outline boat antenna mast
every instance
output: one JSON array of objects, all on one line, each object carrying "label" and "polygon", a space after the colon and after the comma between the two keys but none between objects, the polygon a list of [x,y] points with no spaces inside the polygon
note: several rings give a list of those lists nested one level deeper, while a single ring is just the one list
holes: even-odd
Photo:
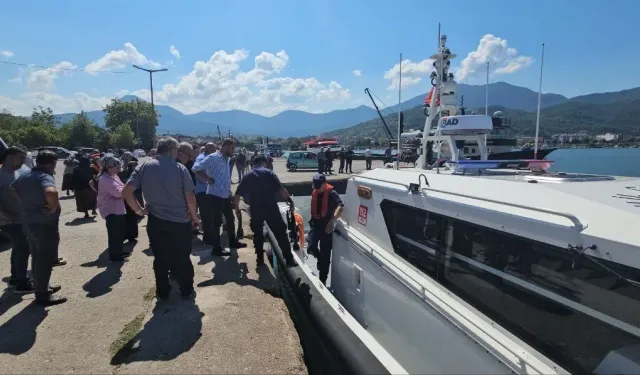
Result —
[{"label": "boat antenna mast", "polygon": [[401,136],[403,125],[403,117],[401,105],[401,99],[402,77],[402,53],[400,53],[399,74],[399,91],[398,95],[399,99],[398,106],[399,107],[398,116],[397,142],[396,165],[396,169],[399,169],[400,162],[401,148]]},{"label": "boat antenna mast", "polygon": [[538,97],[537,109],[536,124],[535,137],[534,156],[534,160],[537,160],[538,147],[539,127],[540,118],[541,98],[542,83],[542,79],[544,60],[544,49],[545,45],[543,42],[542,47],[541,63],[540,72],[540,79]]},{"label": "boat antenna mast", "polygon": [[394,139],[394,138],[386,122],[379,109],[368,88],[365,88],[364,92],[368,95],[374,107],[378,114],[389,137],[389,139],[390,145]]}]

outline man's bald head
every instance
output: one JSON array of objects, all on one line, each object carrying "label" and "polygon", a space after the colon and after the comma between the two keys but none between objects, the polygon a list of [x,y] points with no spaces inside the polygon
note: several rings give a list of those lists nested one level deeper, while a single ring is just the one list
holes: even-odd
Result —
[{"label": "man's bald head", "polygon": [[205,150],[205,154],[210,154],[216,152],[217,148],[215,144],[211,142],[209,142],[204,146]]}]

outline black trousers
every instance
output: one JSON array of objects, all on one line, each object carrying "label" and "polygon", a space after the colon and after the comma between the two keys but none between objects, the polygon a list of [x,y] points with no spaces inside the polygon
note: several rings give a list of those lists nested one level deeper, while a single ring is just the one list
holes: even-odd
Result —
[{"label": "black trousers", "polygon": [[206,192],[196,193],[196,199],[198,207],[200,213],[202,232],[203,230],[203,242],[207,245],[211,245],[213,242],[212,235],[213,231],[212,214],[212,210],[210,202]]},{"label": "black trousers", "polygon": [[138,227],[138,215],[130,208],[128,204],[125,204],[126,210],[126,231],[125,238],[130,241],[136,240],[139,234]]},{"label": "black trousers", "polygon": [[324,173],[325,169],[325,160],[323,159],[318,159],[318,173]]},{"label": "black trousers", "polygon": [[10,238],[12,247],[10,256],[11,276],[11,280],[15,282],[15,285],[21,286],[19,285],[26,283],[28,278],[27,273],[28,263],[30,252],[29,247],[29,243],[24,233],[22,224],[8,224],[10,225],[1,226],[0,229]]},{"label": "black trousers", "polygon": [[366,159],[365,157],[366,166],[366,170],[371,170],[372,168],[372,159],[371,157],[367,157]]},{"label": "black trousers", "polygon": [[346,158],[346,172],[349,173],[353,173],[352,168],[352,164],[353,160],[348,158],[347,160]]},{"label": "black trousers", "polygon": [[339,169],[339,173],[344,173],[345,161],[345,159],[340,159]]},{"label": "black trousers", "polygon": [[123,253],[123,242],[125,241],[127,232],[127,215],[119,215],[111,214],[105,218],[108,237],[108,250],[110,259],[113,260],[120,258]]},{"label": "black trousers", "polygon": [[310,234],[311,238],[310,239],[309,248],[317,249],[319,243],[319,254],[317,266],[319,273],[319,278],[323,284],[326,284],[330,268],[332,248],[332,233],[326,233],[326,228],[327,222],[315,221],[312,224],[312,229]]},{"label": "black trousers", "polygon": [[161,219],[153,215],[149,214],[148,218],[147,231],[149,238],[154,244],[152,249],[154,257],[153,266],[156,282],[156,289],[159,296],[166,297],[170,291],[169,278],[169,271],[175,276],[180,288],[181,293],[185,295],[190,294],[193,289],[194,277],[194,270],[190,258],[192,243],[192,227],[191,222],[181,223]]},{"label": "black trousers", "polygon": [[223,220],[222,217],[224,215],[228,240],[230,246],[237,242],[235,228],[235,219],[232,208],[232,203],[230,198],[222,198],[212,195],[208,195],[212,214],[212,222],[213,226],[212,231],[212,246],[214,250],[221,249],[220,238],[220,229]]},{"label": "black trousers", "polygon": [[254,235],[253,238],[253,242],[256,254],[261,256],[264,252],[264,244],[265,240],[263,230],[263,226],[265,221],[273,233],[285,259],[292,259],[291,245],[290,244],[287,232],[287,226],[283,220],[277,207],[269,212],[265,212],[260,210],[251,210],[250,214],[251,216],[250,227]]},{"label": "black trousers", "polygon": [[57,262],[58,256],[58,248],[60,239],[59,234],[58,221],[51,223],[32,223],[23,225],[24,232],[27,238],[32,256],[32,270],[36,293],[36,299],[49,299],[49,294],[48,288],[51,276],[53,265]]}]

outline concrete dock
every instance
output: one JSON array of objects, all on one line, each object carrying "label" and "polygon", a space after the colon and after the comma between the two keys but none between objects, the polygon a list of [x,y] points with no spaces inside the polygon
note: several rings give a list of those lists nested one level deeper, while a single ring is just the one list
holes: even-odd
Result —
[{"label": "concrete dock", "polygon": [[[129,261],[123,264],[110,263],[106,252],[107,236],[104,219],[98,217],[88,220],[75,210],[75,199],[61,191],[62,214],[60,220],[61,243],[59,253],[69,264],[54,268],[51,282],[62,286],[61,294],[69,298],[66,304],[42,309],[33,303],[34,295],[18,296],[3,281],[0,299],[0,372],[5,373],[143,373],[276,373],[307,374],[298,335],[283,301],[278,295],[276,281],[270,268],[257,268],[250,238],[243,240],[250,246],[224,258],[210,256],[210,249],[194,239],[192,256],[197,296],[195,303],[181,300],[174,285],[170,302],[156,304],[155,287],[145,219],[139,224],[140,235]],[[286,172],[283,160],[276,160],[275,168],[282,181],[310,181],[314,172]],[[0,248],[0,271],[4,281],[8,279],[10,267],[10,248],[6,245]],[[61,185],[63,165],[59,160],[56,178]],[[364,170],[364,161],[354,162],[354,172]],[[245,219],[245,233],[250,237],[251,232]]]}]

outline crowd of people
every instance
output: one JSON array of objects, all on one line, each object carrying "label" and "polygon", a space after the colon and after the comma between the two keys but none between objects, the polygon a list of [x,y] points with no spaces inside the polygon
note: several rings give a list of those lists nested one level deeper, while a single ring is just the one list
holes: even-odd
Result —
[{"label": "crowd of people", "polygon": [[[153,259],[157,299],[168,299],[171,288],[169,275],[176,279],[182,298],[194,298],[194,270],[190,258],[193,236],[201,234],[203,243],[211,248],[211,256],[222,257],[230,255],[230,250],[244,249],[240,204],[241,197],[249,207],[257,265],[264,265],[264,246],[263,223],[269,225],[283,253],[287,266],[296,266],[287,234],[287,227],[277,205],[278,196],[288,201],[293,213],[293,201],[274,172],[272,162],[259,152],[249,157],[244,149],[236,153],[234,139],[226,139],[219,145],[208,143],[200,147],[167,137],[159,139],[156,148],[150,152],[151,159],[142,163],[131,153],[125,152],[118,157],[112,153],[72,156],[65,160],[62,191],[74,192],[77,211],[85,215],[77,220],[93,220],[97,210],[105,222],[108,240],[108,254],[111,262],[126,262],[131,253],[125,250],[124,242],[137,243],[139,221],[147,216],[146,228]],[[49,284],[53,266],[65,265],[65,261],[58,257],[60,205],[59,196],[54,177],[58,156],[52,151],[39,151],[32,169],[25,166],[26,150],[11,146],[7,151],[0,172],[0,229],[10,237],[12,245],[10,285],[20,294],[35,293],[36,303],[48,306],[64,303],[66,298],[56,294],[62,287]],[[312,243],[320,243],[320,251],[329,255],[321,258],[321,276],[326,280],[330,251],[328,235],[341,211],[342,203],[322,174],[314,178],[315,191],[312,201],[313,222],[320,229],[312,238]],[[238,173],[238,187],[234,196],[231,187],[234,166]],[[228,242],[223,245],[220,230],[224,225]],[[27,273],[29,255],[32,260],[31,279]],[[248,170],[249,159],[253,168]],[[329,199],[320,197],[324,192]]]}]

